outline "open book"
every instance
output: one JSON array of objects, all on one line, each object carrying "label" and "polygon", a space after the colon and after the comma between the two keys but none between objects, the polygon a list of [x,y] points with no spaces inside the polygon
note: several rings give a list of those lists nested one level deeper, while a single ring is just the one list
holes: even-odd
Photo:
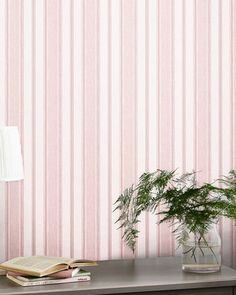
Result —
[{"label": "open book", "polygon": [[87,260],[83,260],[68,258],[55,257],[41,256],[31,256],[29,257],[17,257],[0,264],[0,268],[9,271],[18,272],[22,274],[26,274],[28,275],[40,277],[44,276],[63,270],[67,269],[72,268],[97,265],[96,261]]}]

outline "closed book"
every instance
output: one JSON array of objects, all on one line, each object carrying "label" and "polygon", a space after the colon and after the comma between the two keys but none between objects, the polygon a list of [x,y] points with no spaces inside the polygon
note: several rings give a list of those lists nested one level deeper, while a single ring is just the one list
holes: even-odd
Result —
[{"label": "closed book", "polygon": [[[68,269],[70,270],[63,271],[53,274],[43,277],[38,277],[26,275],[14,272],[8,272],[7,275],[13,277],[14,277],[24,282],[28,282],[41,281],[57,279],[62,279],[76,277],[90,276],[91,274],[91,273],[85,270],[79,269]],[[74,271],[77,270],[76,272]],[[62,273],[63,272],[65,273]]]},{"label": "closed book", "polygon": [[77,276],[83,276],[87,275],[87,276],[91,275],[91,273],[82,269],[76,268],[74,269],[70,269],[54,273],[44,277],[38,277],[26,275],[22,274],[18,272],[8,272],[8,275],[16,277],[21,280],[24,281],[36,281],[56,278],[61,279],[65,278],[69,278]]},{"label": "closed book", "polygon": [[47,285],[54,284],[70,283],[77,282],[83,282],[90,281],[91,277],[89,276],[79,276],[70,278],[58,279],[48,279],[48,276],[47,278],[42,280],[42,277],[40,280],[28,281],[23,281],[14,276],[7,274],[7,276],[6,277],[12,281],[24,287],[31,286]]},{"label": "closed book", "polygon": [[81,268],[76,268],[74,269],[70,269],[62,271],[57,272],[49,275],[50,277],[55,278],[61,278],[59,279],[65,278],[69,278],[82,275],[90,275],[90,273],[86,271],[79,269]]}]

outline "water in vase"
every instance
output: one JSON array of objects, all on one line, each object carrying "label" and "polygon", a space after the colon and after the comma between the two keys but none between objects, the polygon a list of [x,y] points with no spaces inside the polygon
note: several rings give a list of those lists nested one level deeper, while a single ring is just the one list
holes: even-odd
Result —
[{"label": "water in vase", "polygon": [[183,245],[182,265],[182,269],[187,272],[207,273],[211,272],[215,272],[220,270],[221,262],[221,247],[219,244],[205,243],[193,243],[189,244],[189,243]]}]

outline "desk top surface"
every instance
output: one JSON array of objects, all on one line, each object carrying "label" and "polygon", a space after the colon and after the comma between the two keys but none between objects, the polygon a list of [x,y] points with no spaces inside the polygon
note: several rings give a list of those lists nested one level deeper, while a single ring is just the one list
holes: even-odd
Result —
[{"label": "desk top surface", "polygon": [[73,294],[85,295],[112,294],[135,292],[174,290],[198,288],[219,287],[236,286],[236,271],[230,268],[223,266],[220,272],[209,274],[194,274],[181,272],[181,261],[180,257],[162,257],[160,258],[139,259],[131,260],[123,260],[103,261],[99,262],[98,266],[88,268],[91,272],[91,282],[86,282],[51,285],[45,286],[23,287],[17,285],[4,277],[0,277],[0,294],[46,294]]}]

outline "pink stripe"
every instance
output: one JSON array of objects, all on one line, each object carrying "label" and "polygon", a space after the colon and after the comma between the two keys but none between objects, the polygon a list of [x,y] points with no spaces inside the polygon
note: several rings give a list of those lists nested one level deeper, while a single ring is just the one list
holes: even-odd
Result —
[{"label": "pink stripe", "polygon": [[197,171],[200,171],[199,176],[199,181],[202,182],[208,180],[209,163],[210,149],[209,151],[210,145],[209,146],[210,139],[208,138],[209,132],[209,120],[208,118],[210,114],[209,109],[209,67],[209,58],[208,54],[209,50],[209,38],[208,31],[209,33],[208,6],[208,2],[202,0],[198,0],[196,8],[196,36],[197,40],[196,49],[196,62],[197,60],[196,69],[196,73],[197,93],[196,100],[197,118],[196,135],[197,149],[196,153],[197,159]]},{"label": "pink stripe", "polygon": [[84,195],[86,196],[84,205],[85,211],[84,225],[85,233],[85,254],[86,258],[97,258],[98,254],[98,243],[97,238],[98,226],[97,222],[98,188],[98,172],[97,174],[98,166],[98,132],[97,128],[98,124],[98,95],[97,91],[98,75],[98,59],[98,51],[97,36],[96,38],[98,22],[97,15],[98,3],[91,0],[87,0],[85,2],[84,43],[84,61],[85,65],[84,72],[84,130],[85,134],[84,141]]},{"label": "pink stripe", "polygon": [[[6,116],[5,123],[8,124],[8,103],[9,93],[8,88],[9,72],[8,67],[9,69],[8,57],[9,59],[8,49],[9,39],[8,35],[9,27],[8,23],[9,21],[9,15],[8,11],[9,11],[8,5],[8,1],[6,1],[5,12],[6,16],[5,25],[5,38],[6,42],[5,47],[5,87],[6,98],[5,100],[6,102],[6,106],[5,110]],[[6,239],[5,248],[5,258],[8,259],[9,257],[9,223],[8,221],[10,216],[9,215],[9,200],[8,202],[9,188],[7,184],[6,185],[6,195],[5,200],[6,212],[5,223],[6,221],[6,226],[5,241]]]},{"label": "pink stripe", "polygon": [[233,49],[233,34],[234,30],[233,23],[233,5],[232,0],[231,0],[230,5],[229,17],[230,19],[230,30],[229,34],[230,42],[230,62],[231,60],[230,67],[230,94],[231,98],[230,101],[231,105],[230,116],[230,125],[231,130],[230,147],[231,161],[231,165],[230,169],[233,169],[235,161],[234,160],[235,156],[234,158],[234,105],[233,86],[233,79],[234,75],[233,74],[234,67],[233,60],[234,62]]},{"label": "pink stripe", "polygon": [[[12,125],[18,125],[22,132],[22,119],[21,115],[22,101],[22,31],[22,12],[21,1],[7,1],[7,51],[8,49],[7,56],[7,124]],[[14,182],[7,185],[7,234],[7,258],[18,256],[22,255],[22,236],[23,232],[22,213],[22,184],[18,182]]]},{"label": "pink stripe", "polygon": [[182,63],[183,71],[183,86],[182,84],[183,90],[183,122],[182,131],[183,135],[182,148],[182,153],[183,157],[182,160],[182,164],[183,172],[186,172],[186,157],[185,159],[186,151],[186,38],[185,34],[186,34],[185,28],[186,24],[185,15],[185,0],[183,0],[183,16],[182,21],[183,41],[183,50],[182,54],[183,64]]},{"label": "pink stripe", "polygon": [[[83,63],[82,67],[82,106],[83,110],[82,115],[83,116],[82,121],[82,128],[83,132],[82,139],[82,152],[83,156],[82,161],[82,171],[85,171],[85,0],[83,0],[82,5],[82,12],[83,10],[82,17],[82,35],[83,39],[82,50],[82,59]],[[83,220],[82,218],[83,226],[83,239],[82,244],[83,242],[82,251],[82,255],[84,259],[85,257],[86,242],[85,239],[86,235],[85,222],[85,211],[86,207],[85,200],[85,176],[83,175],[82,191],[83,197],[82,195],[83,201],[82,205],[83,211],[82,209],[83,215]]]},{"label": "pink stripe", "polygon": [[[230,72],[230,91],[231,99],[230,122],[231,135],[230,142],[231,166],[230,169],[234,169],[234,163],[235,165],[234,156],[235,147],[234,144],[234,131],[235,133],[234,126],[234,106],[233,85],[233,76],[234,78],[233,71],[233,32],[234,32],[232,16],[233,18],[233,4],[231,0],[230,5],[229,15],[230,21],[230,30],[229,34],[230,40],[230,57],[231,61]],[[232,219],[231,222],[231,247],[232,267],[235,267],[235,231],[234,226],[235,228],[235,223]]]},{"label": "pink stripe", "polygon": [[58,116],[57,118],[59,122],[58,127],[58,169],[59,173],[58,178],[59,184],[58,182],[59,197],[58,195],[59,201],[59,205],[58,203],[59,208],[58,211],[59,217],[58,227],[59,234],[58,232],[59,254],[61,257],[62,253],[62,171],[62,144],[61,146],[62,140],[62,111],[63,113],[61,100],[62,98],[62,7],[61,0],[57,0],[58,6],[58,36],[57,34],[58,40],[58,54],[57,58],[58,66],[58,76],[59,74],[58,81],[58,105]]},{"label": "pink stripe", "polygon": [[45,181],[46,185],[46,234],[46,254],[55,256],[60,255],[60,205],[61,201],[60,178],[60,66],[59,62],[60,52],[60,46],[59,42],[60,38],[60,19],[59,21],[60,13],[60,1],[54,0],[47,0],[45,4],[46,8],[46,64],[46,120],[45,124],[46,148],[46,155],[45,159],[46,163],[46,177]]},{"label": "pink stripe", "polygon": [[235,131],[236,121],[236,5],[235,1],[232,0],[231,5],[232,9],[231,10],[231,81],[232,101],[232,108],[233,112],[232,119],[233,119],[232,126],[233,127],[232,134],[232,144],[233,150],[232,152],[233,156],[232,161],[232,165],[235,170],[236,166],[236,135]]},{"label": "pink stripe", "polygon": [[211,181],[211,155],[210,157],[211,149],[211,106],[211,1],[208,1],[208,135],[207,133],[208,139],[208,151],[209,149],[208,163],[207,180],[210,181]]},{"label": "pink stripe", "polygon": [[[44,3],[44,74],[45,78],[44,85],[45,85],[44,92],[44,100],[45,98],[44,109],[45,116],[44,125],[44,136],[45,134],[44,143],[44,155],[46,154],[47,146],[47,138],[46,134],[47,118],[46,114],[47,108],[47,81],[47,39],[46,34],[47,22],[47,8],[46,1],[48,0],[45,0]],[[47,243],[47,197],[46,199],[47,191],[46,183],[47,179],[47,168],[46,170],[47,164],[46,157],[44,158],[45,162],[44,164],[45,170],[45,175],[44,184],[45,182],[44,189],[44,199],[45,203],[44,214],[44,252],[46,255]]]},{"label": "pink stripe", "polygon": [[[123,17],[122,22],[122,87],[122,156],[122,185],[123,189],[131,185],[135,180],[135,98],[135,42],[135,1],[131,0],[123,1],[122,10]],[[131,256],[132,254],[125,244],[123,242],[122,249],[122,256],[125,257]]]},{"label": "pink stripe", "polygon": [[[172,32],[171,33],[171,37],[172,63],[171,67],[172,81],[171,85],[172,97],[172,113],[171,117],[174,118],[175,110],[175,102],[174,98],[175,88],[175,53],[174,55],[175,49],[175,42],[174,44],[175,36],[175,30],[174,26],[175,22],[175,12],[174,14],[175,8],[175,3],[173,0],[171,9],[172,17],[171,28]],[[175,151],[174,153],[175,146],[175,142],[176,132],[174,123],[174,119],[172,119],[172,131],[171,129],[172,135],[172,168],[170,169],[176,169],[175,164]],[[174,255],[175,245],[175,240],[172,234],[172,230],[170,229],[168,224],[169,233],[168,231],[168,233],[170,241],[169,242],[169,247],[171,247],[171,253],[172,257]]]},{"label": "pink stripe", "polygon": [[[145,137],[145,153],[146,151],[145,160],[145,170],[148,171],[149,169],[149,139],[149,117],[148,119],[149,113],[149,83],[148,85],[149,77],[149,3],[147,0],[145,3],[145,56],[145,92],[146,98],[145,119],[146,132]],[[148,213],[146,213],[145,216],[145,227],[146,239],[145,248],[146,256],[148,257],[150,253],[149,252],[149,222]]]},{"label": "pink stripe", "polygon": [[[108,259],[112,259],[112,213],[113,207],[111,195],[112,187],[111,181],[112,161],[112,148],[111,137],[112,139],[111,124],[112,120],[111,115],[112,110],[111,107],[111,99],[108,99],[108,119],[107,117],[108,123],[108,144],[109,142],[108,151],[108,206],[109,210],[108,217],[108,222],[109,238],[110,236],[108,247]],[[108,97],[111,98],[112,88],[112,82],[111,75],[112,71],[111,52],[111,37],[112,27],[111,14],[112,2],[108,0]]]},{"label": "pink stripe", "polygon": [[[236,82],[235,84],[236,78],[236,26],[236,5],[235,1],[231,0],[231,92],[232,98],[231,96],[232,102],[232,136],[232,165],[235,170],[236,164],[236,134],[235,136],[236,130],[235,131],[236,121]],[[233,262],[233,266],[235,269],[236,265],[236,230],[234,225],[233,228],[233,258],[232,256]]]},{"label": "pink stripe", "polygon": [[70,253],[71,257],[74,257],[74,203],[74,180],[75,182],[74,173],[74,117],[75,113],[74,106],[74,12],[73,14],[74,8],[74,0],[71,0],[70,13],[70,26],[71,32],[70,39],[71,37],[70,44],[70,75],[71,83],[70,87],[71,91],[70,98],[71,96],[71,111],[70,109],[71,117],[71,125],[70,123],[71,128],[70,132],[71,136],[70,135],[71,141],[71,157],[70,162],[71,167],[70,184],[71,193],[70,204],[70,244],[71,242]]},{"label": "pink stripe", "polygon": [[[172,169],[173,162],[173,150],[172,148],[173,144],[172,115],[173,109],[172,100],[173,92],[172,81],[173,77],[172,44],[172,0],[168,0],[166,1],[160,2],[160,70],[160,136],[160,140],[161,144],[160,149],[160,169]],[[161,235],[160,248],[160,255],[172,255],[172,242],[171,233],[170,229],[166,223],[160,226]]]},{"label": "pink stripe", "polygon": [[[174,55],[175,49],[175,42],[174,44],[175,36],[175,12],[174,14],[175,8],[175,2],[173,1],[171,5],[171,30],[170,32],[171,42],[170,46],[171,50],[171,71],[170,75],[172,75],[171,84],[170,83],[171,88],[171,92],[172,102],[171,107],[172,114],[172,118],[174,118],[175,110],[175,102],[174,98],[175,92],[175,53]],[[172,161],[171,165],[172,169],[178,168],[176,167],[175,166],[175,155],[174,151],[175,145],[175,136],[176,136],[175,132],[175,128],[174,119],[172,119],[171,131],[172,135],[172,140],[171,145],[172,143],[171,149],[172,153],[171,154]]]},{"label": "pink stripe", "polygon": [[[21,37],[21,44],[20,42],[21,48],[21,108],[20,112],[22,115],[24,108],[24,46],[23,48],[24,42],[24,8],[22,0],[20,4],[21,20],[20,18],[21,26],[21,34],[20,39]],[[21,226],[22,224],[21,233],[21,254],[23,257],[24,253],[24,225],[23,227],[24,221],[24,205],[23,207],[24,201],[24,189],[23,182],[22,182],[18,185],[20,185],[20,192],[21,198],[20,196],[21,202]],[[24,156],[24,128],[25,130],[24,122],[24,118],[21,114],[21,129],[20,136],[21,134],[22,152]]]},{"label": "pink stripe", "polygon": [[35,165],[36,153],[36,144],[35,131],[36,125],[35,121],[36,113],[35,98],[36,100],[35,93],[35,54],[36,56],[35,39],[36,32],[35,23],[35,0],[33,0],[32,5],[32,254],[35,255],[36,253],[36,198],[36,187],[35,189],[36,181],[36,169]]},{"label": "pink stripe", "polygon": [[[157,5],[157,168],[161,167],[160,166],[160,146],[161,148],[160,139],[160,3],[158,0]],[[157,228],[157,256],[160,256],[160,247],[161,233],[159,225]],[[157,222],[159,222],[160,221],[159,214],[157,217]],[[157,211],[158,213],[159,211],[159,207]]]},{"label": "pink stripe", "polygon": [[96,217],[97,217],[96,224],[97,228],[95,237],[97,241],[97,250],[96,248],[97,254],[96,259],[100,260],[100,240],[99,242],[100,234],[100,207],[102,203],[100,203],[100,198],[103,197],[99,195],[100,177],[99,163],[98,158],[100,154],[100,146],[99,142],[100,126],[99,116],[100,108],[100,95],[99,97],[100,89],[100,74],[99,76],[100,70],[100,65],[99,60],[100,52],[99,50],[100,46],[99,42],[100,30],[99,23],[100,25],[99,14],[99,9],[100,1],[98,1],[97,10],[96,9],[97,27],[96,35],[97,49],[97,99],[97,143],[96,141],[97,149],[97,164],[96,168],[97,180],[97,185],[96,189],[98,191],[96,192],[97,198],[97,208]]},{"label": "pink stripe", "polygon": [[219,80],[220,82],[218,86],[219,90],[219,132],[220,133],[219,140],[219,157],[220,155],[219,162],[219,175],[223,174],[222,173],[222,144],[221,140],[222,136],[222,112],[221,114],[222,106],[222,64],[222,18],[221,14],[222,10],[222,4],[220,0],[219,3],[219,32],[218,30],[219,38]]},{"label": "pink stripe", "polygon": [[196,51],[197,52],[196,46],[197,42],[196,29],[196,25],[197,19],[196,21],[197,5],[196,7],[197,0],[195,0],[194,3],[193,17],[194,19],[194,55],[193,59],[194,67],[194,169],[196,172],[197,166],[197,144],[196,146],[197,138],[197,81],[196,79],[197,75],[196,76],[197,69]]},{"label": "pink stripe", "polygon": [[[222,18],[221,14],[222,10],[222,4],[220,0],[218,10],[219,10],[218,14],[219,20],[219,26],[218,30],[219,40],[219,57],[218,55],[219,63],[219,81],[220,81],[218,86],[219,96],[219,115],[218,113],[219,119],[219,160],[218,158],[219,164],[219,170],[218,174],[221,175],[222,175],[222,139],[221,141],[222,135],[222,111],[221,113],[222,107],[222,82],[221,84],[222,78]],[[219,231],[221,236],[222,236],[223,230],[223,219],[221,218],[219,226]],[[222,241],[222,248],[223,250],[224,243],[223,238]]]},{"label": "pink stripe", "polygon": [[[137,2],[134,2],[134,46],[134,69],[135,74],[134,79],[134,111],[135,129],[134,133],[135,139],[135,145],[134,149],[135,149],[134,153],[135,157],[134,161],[135,181],[139,178],[139,176],[137,172],[138,163],[137,162],[137,150],[138,136],[137,119],[138,121],[137,114],[137,108],[138,110],[137,101],[137,57]],[[137,249],[137,253],[135,253],[135,257],[138,257],[138,247]]]},{"label": "pink stripe", "polygon": [[[121,76],[120,83],[120,149],[121,153],[120,158],[120,191],[123,191],[123,180],[122,176],[123,166],[123,154],[122,150],[123,138],[123,125],[122,118],[123,120],[122,113],[122,98],[123,94],[122,93],[123,85],[123,81],[122,77],[123,73],[122,74],[123,68],[122,69],[123,61],[123,32],[122,28],[123,18],[123,0],[121,0],[120,3],[120,78]],[[120,232],[121,243],[120,248],[120,256],[123,257],[123,243],[122,239],[123,231],[122,229]]]}]

